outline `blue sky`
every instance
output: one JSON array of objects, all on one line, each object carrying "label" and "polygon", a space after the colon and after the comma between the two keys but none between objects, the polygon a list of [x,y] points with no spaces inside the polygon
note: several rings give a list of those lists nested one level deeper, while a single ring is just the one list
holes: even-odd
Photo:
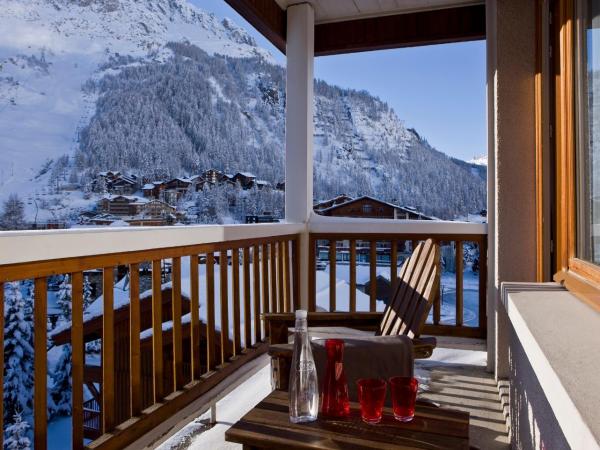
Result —
[{"label": "blue sky", "polygon": [[[485,48],[485,41],[472,42],[340,55],[316,58],[315,65],[315,76],[337,86],[366,90],[389,104],[408,127],[413,127],[436,148],[452,156],[467,160],[487,152]],[[257,40],[260,46],[268,48],[278,61],[285,64],[285,57],[222,0],[191,0],[195,5],[220,17],[229,17],[248,30]]]}]

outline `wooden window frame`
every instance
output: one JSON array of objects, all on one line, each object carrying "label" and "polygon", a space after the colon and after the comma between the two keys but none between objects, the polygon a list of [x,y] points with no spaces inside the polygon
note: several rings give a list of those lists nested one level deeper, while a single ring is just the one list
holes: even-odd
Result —
[{"label": "wooden window frame", "polygon": [[561,283],[576,296],[600,311],[600,266],[581,259],[577,257],[577,192],[576,155],[577,151],[576,136],[577,125],[576,118],[576,63],[575,50],[577,28],[576,30],[575,0],[557,0],[555,6],[556,30],[557,46],[553,50],[555,61],[554,85],[555,93],[555,175],[556,179],[555,194],[556,220],[554,261],[555,267],[554,280]]}]

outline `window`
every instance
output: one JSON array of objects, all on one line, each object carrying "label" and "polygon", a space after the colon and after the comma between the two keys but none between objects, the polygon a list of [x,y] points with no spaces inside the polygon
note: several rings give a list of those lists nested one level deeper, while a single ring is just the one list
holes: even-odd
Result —
[{"label": "window", "polygon": [[578,40],[576,60],[577,105],[576,114],[577,133],[576,140],[577,227],[577,256],[582,259],[600,265],[600,3],[592,0],[579,0],[578,5]]},{"label": "window", "polygon": [[370,205],[364,205],[363,204],[362,209],[363,214],[371,214],[373,210],[373,207]]}]

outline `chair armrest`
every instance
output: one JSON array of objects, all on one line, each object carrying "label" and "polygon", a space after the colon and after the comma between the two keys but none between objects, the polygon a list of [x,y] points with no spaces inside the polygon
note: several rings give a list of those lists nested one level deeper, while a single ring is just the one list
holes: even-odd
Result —
[{"label": "chair armrest", "polygon": [[[328,327],[338,326],[366,330],[373,330],[378,327],[382,319],[383,312],[309,312],[307,319],[309,326]],[[295,322],[295,317],[294,313],[266,313],[262,315],[269,338],[269,344],[280,344],[288,342],[288,327],[294,326]]]}]

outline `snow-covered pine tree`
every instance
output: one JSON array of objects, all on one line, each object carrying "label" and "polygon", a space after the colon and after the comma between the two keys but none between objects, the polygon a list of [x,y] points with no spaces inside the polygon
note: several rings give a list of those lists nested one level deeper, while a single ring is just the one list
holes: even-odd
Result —
[{"label": "snow-covered pine tree", "polygon": [[4,360],[5,368],[3,401],[4,405],[4,421],[11,424],[16,414],[29,414],[32,406],[33,378],[33,326],[31,313],[26,313],[32,310],[32,298],[23,298],[18,282],[7,283],[5,290],[5,315],[4,344]]},{"label": "snow-covered pine tree", "polygon": [[70,343],[63,346],[62,353],[51,375],[52,381],[52,386],[50,390],[50,396],[52,401],[51,414],[66,416],[71,414],[71,397],[72,393],[71,382],[72,356],[72,351]]},{"label": "snow-covered pine tree", "polygon": [[88,276],[84,276],[83,289],[83,310],[84,312],[93,301],[92,294],[92,286]]},{"label": "snow-covered pine tree", "polygon": [[70,321],[72,317],[72,286],[70,282],[70,277],[67,273],[66,275],[64,275],[61,283],[59,287],[57,303],[61,310],[63,319],[66,321]]},{"label": "snow-covered pine tree", "polygon": [[32,448],[31,443],[27,435],[30,427],[28,422],[22,420],[21,413],[16,413],[13,417],[12,423],[5,429],[4,450],[29,450]]},{"label": "snow-covered pine tree", "polygon": [[26,227],[25,218],[25,207],[24,203],[16,193],[11,193],[3,205],[3,209],[0,215],[0,228],[11,230],[23,229]]}]

